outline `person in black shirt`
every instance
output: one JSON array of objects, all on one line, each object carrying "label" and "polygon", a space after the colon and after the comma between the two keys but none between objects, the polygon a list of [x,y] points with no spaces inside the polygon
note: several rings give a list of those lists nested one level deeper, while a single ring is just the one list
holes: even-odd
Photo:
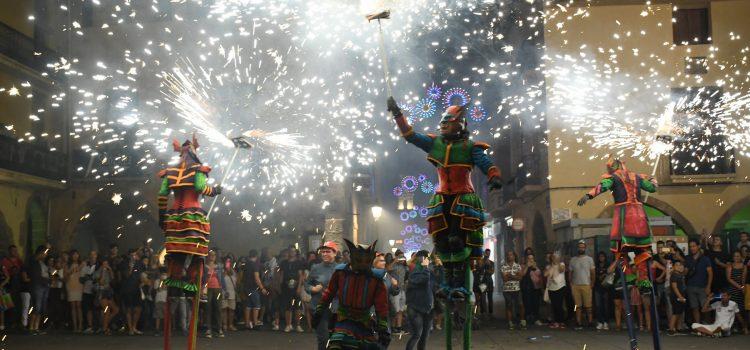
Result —
[{"label": "person in black shirt", "polygon": [[141,313],[143,304],[140,287],[145,278],[141,275],[145,272],[146,268],[141,261],[136,250],[132,248],[129,252],[129,259],[122,262],[120,274],[122,278],[121,291],[121,295],[122,305],[125,310],[125,316],[127,321],[128,331],[129,335],[142,334],[137,328]]},{"label": "person in black shirt", "polygon": [[705,250],[705,254],[711,261],[712,268],[715,273],[712,281],[711,288],[712,293],[717,293],[725,289],[728,284],[725,273],[723,273],[728,265],[729,257],[723,250],[723,243],[720,236],[716,235],[711,237],[710,248]]},{"label": "person in black shirt", "polygon": [[[298,291],[301,286],[301,279],[300,272],[303,268],[299,261],[296,252],[292,250],[285,251],[289,259],[283,261],[279,265],[281,275],[282,273],[281,282],[280,309],[284,313],[286,324],[284,332],[289,332],[294,329],[298,332],[305,332],[299,324],[300,318],[300,312],[297,306],[300,301],[298,296]],[[294,311],[295,316],[292,320],[292,312]],[[291,325],[294,320],[294,327]]]},{"label": "person in black shirt", "polygon": [[261,296],[270,294],[263,284],[260,276],[261,268],[258,258],[258,251],[254,249],[249,252],[248,260],[244,267],[242,279],[243,283],[243,288],[245,295],[245,301],[244,316],[246,328],[253,330],[258,325],[259,319],[259,314],[261,306]]}]

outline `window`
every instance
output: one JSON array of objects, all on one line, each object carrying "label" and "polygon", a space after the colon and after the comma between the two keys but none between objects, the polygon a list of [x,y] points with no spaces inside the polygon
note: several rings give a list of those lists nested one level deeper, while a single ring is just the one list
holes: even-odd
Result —
[{"label": "window", "polygon": [[685,73],[692,75],[701,75],[709,73],[707,68],[708,64],[706,57],[690,57],[685,59]]},{"label": "window", "polygon": [[673,144],[674,148],[670,157],[672,175],[696,175],[735,174],[734,154],[724,135],[720,133],[721,125],[710,112],[718,102],[722,94],[721,88],[712,86],[689,88],[672,88],[672,100],[678,104],[673,120],[675,129],[682,130],[681,134],[676,136]]},{"label": "window", "polygon": [[708,8],[697,8],[693,9],[678,9],[672,13],[675,21],[673,24],[673,39],[675,44],[682,45],[693,45],[706,44],[710,43],[710,29],[709,12]]}]

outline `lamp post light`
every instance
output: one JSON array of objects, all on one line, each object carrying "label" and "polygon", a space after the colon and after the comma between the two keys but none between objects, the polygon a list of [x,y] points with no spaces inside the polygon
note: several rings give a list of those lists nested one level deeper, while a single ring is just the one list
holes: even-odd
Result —
[{"label": "lamp post light", "polygon": [[383,208],[379,206],[372,206],[371,209],[372,215],[375,221],[379,221],[377,220],[382,216]]},{"label": "lamp post light", "polygon": [[381,217],[383,212],[383,208],[378,205],[376,205],[371,207],[371,211],[373,219],[373,223],[374,239],[378,239],[379,238],[378,221],[380,217]]}]

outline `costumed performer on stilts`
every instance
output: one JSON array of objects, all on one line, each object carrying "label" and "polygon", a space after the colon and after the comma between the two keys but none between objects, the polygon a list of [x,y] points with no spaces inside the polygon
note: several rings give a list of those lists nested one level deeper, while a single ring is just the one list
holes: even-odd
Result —
[{"label": "costumed performer on stilts", "polygon": [[[195,343],[197,322],[198,292],[205,258],[208,254],[210,224],[206,213],[201,207],[200,196],[215,196],[221,194],[221,185],[212,187],[207,184],[208,175],[211,171],[210,167],[202,165],[195,151],[199,146],[194,134],[192,140],[186,140],[181,146],[177,140],[173,141],[174,152],[180,152],[180,160],[177,167],[171,167],[160,171],[161,185],[158,195],[159,222],[165,236],[166,263],[168,278],[164,283],[168,286],[168,299],[165,307],[164,348],[170,349],[170,301],[174,301],[182,297],[193,298],[188,338],[188,350],[195,350]],[[170,191],[174,196],[172,207],[167,209]]]},{"label": "costumed performer on stilts", "polygon": [[[636,284],[642,291],[650,291],[652,297],[651,310],[653,325],[654,348],[659,350],[660,346],[658,335],[658,317],[653,317],[656,305],[650,268],[652,235],[641,197],[641,190],[651,193],[656,192],[658,184],[654,177],[644,174],[640,174],[627,170],[624,162],[616,158],[610,158],[606,164],[607,172],[602,177],[601,181],[578,201],[578,206],[584,206],[586,202],[607,191],[611,191],[614,199],[614,210],[610,234],[610,248],[615,256],[615,260],[620,262],[621,283],[626,283],[625,272],[629,260],[627,256],[632,251],[635,255],[634,261],[637,278]],[[630,314],[628,298],[628,288],[624,286],[623,291],[623,299],[626,308],[631,345],[631,349],[637,349],[637,344],[633,323]]]}]

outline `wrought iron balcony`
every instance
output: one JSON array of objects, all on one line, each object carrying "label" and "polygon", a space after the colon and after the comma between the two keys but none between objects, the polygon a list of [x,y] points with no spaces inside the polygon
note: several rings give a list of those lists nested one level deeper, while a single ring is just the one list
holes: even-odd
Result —
[{"label": "wrought iron balcony", "polygon": [[59,55],[54,51],[45,47],[37,47],[33,39],[5,24],[0,21],[0,54],[4,55],[20,63],[37,71],[42,71],[50,60],[56,59]]},{"label": "wrought iron balcony", "polygon": [[59,152],[52,152],[46,147],[39,144],[27,143],[20,143],[15,139],[11,137],[0,135],[0,169],[4,169],[53,180],[61,180],[66,178],[66,155]]}]

